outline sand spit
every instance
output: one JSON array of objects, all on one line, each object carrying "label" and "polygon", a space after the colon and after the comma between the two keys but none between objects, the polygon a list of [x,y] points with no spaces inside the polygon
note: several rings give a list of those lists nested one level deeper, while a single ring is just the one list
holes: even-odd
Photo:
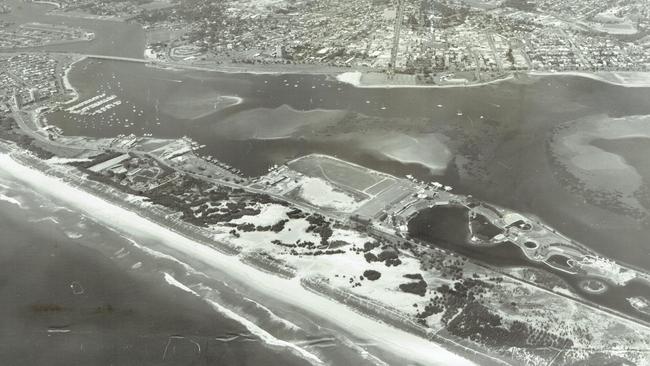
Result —
[{"label": "sand spit", "polygon": [[156,240],[170,249],[216,268],[248,284],[250,288],[262,294],[276,298],[303,309],[308,312],[324,317],[344,329],[376,345],[409,361],[433,365],[472,365],[475,364],[427,340],[365,317],[345,306],[330,299],[315,294],[302,287],[298,279],[290,280],[272,276],[241,263],[237,258],[226,256],[207,246],[199,244],[164,227],[147,220],[133,212],[126,210],[29,167],[20,164],[6,154],[1,154],[0,159],[0,168],[17,179],[43,193],[54,197],[89,215],[102,223],[138,237],[145,237]]},{"label": "sand spit", "polygon": [[360,87],[361,85],[361,79],[363,74],[360,72],[347,72],[337,75],[336,79],[341,82],[346,83],[352,85],[356,87]]},{"label": "sand spit", "polygon": [[213,127],[222,136],[237,140],[245,140],[249,139],[266,140],[289,138],[307,134],[315,128],[321,129],[329,125],[333,125],[342,119],[346,112],[333,110],[317,110],[302,111],[294,109],[287,105],[283,105],[277,108],[257,108],[244,111],[231,115]]},{"label": "sand spit", "polygon": [[598,72],[594,73],[573,71],[575,72],[549,72],[533,71],[528,73],[528,75],[535,76],[574,76],[587,78],[614,85],[625,87],[634,87],[645,88],[650,87],[650,72]]},{"label": "sand spit", "polygon": [[452,154],[443,141],[447,138],[438,134],[421,134],[414,136],[398,133],[378,136],[374,139],[365,139],[366,148],[386,158],[407,164],[418,164],[427,168],[434,174],[443,174],[452,156]]},{"label": "sand spit", "polygon": [[358,88],[383,88],[387,89],[398,88],[454,88],[477,87],[499,83],[508,80],[514,79],[513,75],[490,81],[477,83],[461,84],[437,85],[439,84],[392,84],[388,83],[374,84],[366,84],[362,81],[363,73],[361,72],[344,72],[336,76],[336,79],[340,82],[348,84]]},{"label": "sand spit", "polygon": [[[522,73],[525,75],[536,76],[574,76],[587,78],[614,85],[625,87],[650,87],[650,72],[593,72],[565,71],[558,72],[546,71],[530,71]],[[504,78],[494,80],[486,82],[454,85],[414,85],[392,84],[388,83],[384,84],[364,84],[362,80],[363,72],[345,72],[335,76],[338,81],[360,88],[446,88],[475,87],[489,85],[509,80],[513,80],[516,76],[510,75]]]},{"label": "sand spit", "polygon": [[604,115],[590,117],[566,123],[563,128],[558,128],[553,135],[550,146],[550,151],[555,161],[563,166],[568,173],[584,184],[586,188],[601,192],[607,192],[619,198],[616,199],[627,206],[642,209],[634,195],[648,177],[644,177],[621,156],[604,150],[592,143],[600,139],[612,141],[630,138],[650,138],[650,116],[637,116],[618,118],[612,118]]},{"label": "sand spit", "polygon": [[171,116],[177,119],[194,120],[200,119],[230,107],[243,103],[243,99],[234,95],[222,95],[215,91],[203,86],[197,87],[191,87],[184,84],[177,88],[172,94],[160,102],[160,112]]}]

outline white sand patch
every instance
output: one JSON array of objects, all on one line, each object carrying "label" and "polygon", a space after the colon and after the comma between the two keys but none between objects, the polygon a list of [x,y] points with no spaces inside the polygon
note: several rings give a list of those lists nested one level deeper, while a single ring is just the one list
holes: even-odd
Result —
[{"label": "white sand patch", "polygon": [[[404,292],[399,289],[400,284],[414,281],[403,277],[406,274],[420,273],[419,262],[413,259],[401,256],[402,265],[388,267],[382,262],[376,262],[368,263],[362,255],[350,251],[343,254],[326,255],[315,257],[289,257],[289,263],[297,267],[300,274],[304,276],[318,274],[330,279],[331,284],[386,304],[393,308],[408,314],[414,315],[417,309],[413,307],[414,303],[423,304],[427,302],[428,298]],[[374,282],[367,279],[359,280],[365,270],[375,270],[381,273],[381,277]],[[353,284],[358,282],[362,285],[353,288],[349,278],[354,278]]]},{"label": "white sand patch", "polygon": [[527,74],[537,76],[559,76],[563,75],[583,77],[623,87],[641,87],[643,88],[650,87],[650,72],[598,72],[594,73],[574,71],[552,72],[532,71]]},{"label": "white sand patch", "polygon": [[232,220],[231,223],[239,224],[243,224],[248,223],[253,224],[257,226],[269,226],[273,225],[286,218],[286,213],[291,210],[287,207],[276,204],[268,204],[270,205],[265,205],[259,210],[261,210],[260,214],[256,215],[247,215],[242,217],[238,219]]},{"label": "white sand patch", "polygon": [[346,72],[336,76],[336,79],[340,82],[350,84],[357,87],[361,85],[362,72]]},{"label": "white sand patch", "polygon": [[147,200],[146,202],[147,198],[140,196],[129,194],[125,199],[126,202],[139,204],[139,206],[143,207],[147,207],[152,205],[152,203],[148,201]]},{"label": "white sand patch", "polygon": [[452,156],[451,152],[444,143],[445,137],[438,134],[425,134],[414,136],[398,133],[391,133],[393,134],[377,136],[374,138],[366,139],[361,143],[364,148],[390,159],[405,163],[419,164],[427,168],[434,174],[440,174],[444,172]]},{"label": "white sand patch", "polygon": [[603,150],[596,146],[592,145],[592,141],[599,139],[606,139],[610,140],[639,137],[650,138],[650,116],[637,116],[621,118],[611,118],[607,116],[597,116],[570,122],[569,128],[562,130],[561,134],[557,136],[556,141],[553,145],[553,151],[560,160],[569,167],[571,173],[593,189],[615,192],[621,192],[626,196],[631,195],[642,183],[643,179],[633,166],[629,165],[623,157]]},{"label": "white sand patch", "polygon": [[237,96],[231,95],[222,95],[204,85],[182,83],[182,80],[171,79],[172,82],[180,82],[173,92],[160,101],[160,112],[178,119],[191,120],[195,120],[203,118],[222,110],[242,103],[243,99]]},{"label": "white sand patch", "polygon": [[239,232],[240,237],[235,237],[228,233],[232,228],[217,226],[216,229],[223,232],[215,235],[215,240],[220,240],[228,242],[240,247],[245,251],[253,251],[259,249],[269,250],[278,247],[271,241],[278,240],[287,244],[292,244],[299,240],[303,242],[310,241],[317,244],[321,241],[320,237],[312,232],[308,233],[306,231],[310,224],[304,219],[293,219],[286,223],[284,229],[278,233],[271,231],[263,231]]},{"label": "white sand patch", "polygon": [[72,163],[77,162],[86,162],[91,161],[91,159],[85,158],[64,158],[56,156],[47,160],[48,163],[57,164],[61,165],[64,164]]},{"label": "white sand patch", "polygon": [[[404,359],[405,364],[412,362],[431,365],[475,365],[470,361],[465,359],[428,340],[392,327],[361,315],[342,304],[304,289],[298,279],[287,279],[271,275],[244,264],[234,257],[224,255],[211,247],[202,245],[138,215],[106,201],[18,163],[5,154],[0,156],[0,169],[43,193],[53,196],[93,217],[100,222],[119,229],[137,237],[145,237],[167,247],[168,251],[184,258],[217,268],[222,272],[244,281],[254,290],[266,296],[271,296],[311,313],[320,315],[338,326],[379,347],[388,352],[398,355]],[[216,304],[215,309],[224,308]]]},{"label": "white sand patch", "polygon": [[344,229],[334,229],[332,235],[329,240],[330,242],[339,241],[343,241],[349,243],[358,247],[363,247],[364,243],[369,241],[374,242],[375,240],[366,235],[356,231]]},{"label": "white sand patch", "polygon": [[358,208],[359,205],[354,198],[341,191],[337,190],[330,184],[318,178],[309,177],[302,180],[300,188],[300,195],[303,199],[312,204],[319,207],[332,208],[342,212],[351,212]]},{"label": "white sand patch", "polygon": [[69,100],[65,102],[65,104],[69,104],[73,103],[78,100],[80,96],[77,90],[71,84],[69,79],[69,75],[74,64],[77,62],[84,60],[86,57],[84,56],[78,60],[69,64],[66,68],[63,75],[62,80],[65,90],[72,93],[72,99]]},{"label": "white sand patch", "polygon": [[[581,154],[571,158],[572,163],[579,168],[591,171],[598,170],[615,171],[620,170],[625,171],[633,168],[626,163],[625,159],[615,154],[607,152],[592,146],[584,146],[581,150]],[[640,183],[640,176],[634,180]]]},{"label": "white sand patch", "polygon": [[[304,277],[318,275],[329,278],[332,284],[355,293],[384,303],[407,314],[415,315],[417,309],[412,306],[415,302],[422,308],[429,298],[402,292],[399,288],[400,284],[413,281],[402,277],[406,274],[420,273],[418,261],[407,257],[402,257],[403,263],[396,267],[388,267],[379,262],[367,263],[363,255],[352,251],[337,254],[316,256],[303,255],[295,256],[288,253],[288,249],[271,243],[274,239],[289,244],[294,243],[298,240],[304,242],[309,241],[316,244],[320,243],[320,235],[305,232],[309,224],[305,219],[292,219],[285,225],[285,229],[279,233],[267,232],[239,232],[241,237],[237,238],[229,234],[222,234],[221,239],[243,248],[244,252],[262,249],[285,261],[291,266],[297,269],[300,276]],[[361,248],[367,241],[374,242],[374,239],[362,233],[351,230],[335,228],[329,242],[343,241]],[[364,280],[361,287],[353,287],[349,280],[354,277],[353,283],[359,282],[359,278],[367,268],[382,272],[382,277],[376,281]],[[345,250],[351,247],[336,247]]]},{"label": "white sand patch", "polygon": [[321,129],[335,124],[343,118],[345,111],[329,110],[318,109],[305,111],[296,110],[287,105],[282,105],[276,108],[256,108],[233,114],[227,117],[213,127],[220,135],[237,140],[247,140],[252,139],[267,140],[283,139],[311,134],[315,127]]}]

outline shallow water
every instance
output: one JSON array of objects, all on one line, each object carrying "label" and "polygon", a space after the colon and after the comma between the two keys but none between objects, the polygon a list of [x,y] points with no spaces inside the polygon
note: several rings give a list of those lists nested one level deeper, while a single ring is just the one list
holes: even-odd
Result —
[{"label": "shallow water", "polygon": [[473,245],[468,241],[470,233],[468,227],[468,209],[464,207],[434,207],[420,211],[408,224],[410,235],[433,246],[451,250],[487,264],[499,267],[529,267],[538,268],[554,274],[563,279],[579,295],[598,304],[606,306],[639,319],[650,321],[650,316],[634,309],[627,300],[627,298],[637,296],[647,296],[650,292],[650,283],[637,280],[631,281],[624,286],[608,285],[608,290],[601,294],[591,294],[582,290],[578,283],[589,278],[578,275],[570,275],[540,263],[529,261],[518,246],[511,242],[507,242],[491,247],[484,247]]},{"label": "shallow water", "polygon": [[[88,60],[75,65],[70,80],[80,90],[83,100],[99,93],[116,94],[124,103],[119,107],[99,116],[75,116],[62,111],[48,115],[49,122],[61,127],[65,133],[105,137],[132,133],[139,135],[149,133],[157,137],[189,136],[206,146],[200,153],[213,156],[236,167],[248,175],[264,174],[270,165],[283,163],[298,156],[315,152],[337,156],[368,167],[400,176],[411,174],[424,179],[439,180],[454,187],[456,191],[471,194],[481,199],[538,216],[562,232],[607,256],[650,269],[645,243],[650,227],[633,219],[587,203],[581,195],[569,191],[555,177],[559,169],[549,161],[547,142],[555,126],[580,118],[601,115],[620,116],[650,113],[650,106],[646,102],[650,88],[624,88],[577,77],[553,77],[526,79],[473,88],[419,89],[357,89],[326,76],[310,75],[260,75],[161,70],[134,63]],[[203,98],[206,89],[215,94],[243,98],[242,103],[196,119],[181,119],[164,112],[164,105],[177,103],[176,98]],[[449,161],[445,171],[432,171],[430,167],[443,166]],[[400,143],[384,144],[387,137]],[[436,135],[434,145],[430,137]]]}]

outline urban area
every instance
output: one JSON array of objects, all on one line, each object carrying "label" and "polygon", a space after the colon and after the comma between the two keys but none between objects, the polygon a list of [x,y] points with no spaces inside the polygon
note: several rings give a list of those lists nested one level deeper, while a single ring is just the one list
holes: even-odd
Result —
[{"label": "urban area", "polygon": [[[588,247],[560,233],[535,216],[485,202],[439,182],[387,174],[327,155],[309,154],[270,168],[265,175],[249,177],[225,163],[200,153],[202,146],[188,137],[168,139],[132,135],[103,138],[65,135],[43,118],[47,112],[64,110],[80,118],[102,114],[125,103],[117,95],[80,96],[67,78],[72,64],[82,59],[78,54],[21,50],[28,47],[93,40],[95,34],[83,29],[34,23],[0,24],[0,48],[11,50],[0,54],[0,151],[26,165],[132,210],[151,220],[272,275],[299,280],[304,288],[334,299],[386,324],[421,336],[487,364],[567,365],[650,364],[650,297],[636,296],[621,300],[636,309],[634,315],[596,297],[634,282],[650,283],[650,274],[603,257]],[[488,82],[527,72],[650,72],[650,1],[556,0],[359,0],[177,1],[155,0],[65,0],[57,2],[52,14],[83,14],[143,24],[148,39],[144,56],[153,63],[195,66],[226,65],[333,67],[362,73],[358,82],[456,85]],[[502,250],[517,254],[529,266],[500,267],[466,255],[470,251],[488,254]],[[447,226],[418,226],[418,221],[445,216]],[[11,12],[13,8],[0,2],[0,12]],[[430,241],[449,243],[449,247],[431,246]]]}]

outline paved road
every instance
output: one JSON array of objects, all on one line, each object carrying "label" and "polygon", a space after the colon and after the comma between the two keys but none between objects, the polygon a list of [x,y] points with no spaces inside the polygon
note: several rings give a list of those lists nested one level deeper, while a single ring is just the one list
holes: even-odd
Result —
[{"label": "paved road", "polygon": [[[278,200],[287,202],[307,212],[319,214],[327,218],[342,222],[349,222],[350,215],[338,212],[326,211],[321,208],[277,194],[269,193],[263,190],[240,184],[216,178],[211,178],[198,174],[179,169],[178,167],[170,165],[166,162],[159,159],[155,159],[160,163],[170,168],[192,176],[198,179],[205,180],[217,184],[227,186],[233,188],[240,188],[252,193],[268,195]],[[49,139],[47,135],[40,133],[34,129],[37,126],[30,126],[24,119],[23,113],[18,109],[16,105],[11,105],[12,113],[19,127],[26,133],[35,139],[55,147],[82,151],[88,149],[87,147],[75,146],[70,144]],[[479,261],[474,260],[472,261],[489,269],[500,273],[528,286],[533,286],[543,291],[567,298],[587,305],[616,317],[639,322],[645,326],[650,327],[648,323],[607,308],[601,306],[597,304],[554,292],[538,285],[518,278],[500,271],[490,266]],[[121,57],[94,55],[85,55],[88,57],[100,59],[108,59],[146,63],[151,61],[140,59]],[[376,230],[376,234],[392,242],[396,240],[403,241],[406,239],[391,234]],[[150,155],[146,151],[130,150],[139,153]],[[412,243],[424,249],[430,247],[414,243]],[[164,63],[159,64],[170,65]]]}]

